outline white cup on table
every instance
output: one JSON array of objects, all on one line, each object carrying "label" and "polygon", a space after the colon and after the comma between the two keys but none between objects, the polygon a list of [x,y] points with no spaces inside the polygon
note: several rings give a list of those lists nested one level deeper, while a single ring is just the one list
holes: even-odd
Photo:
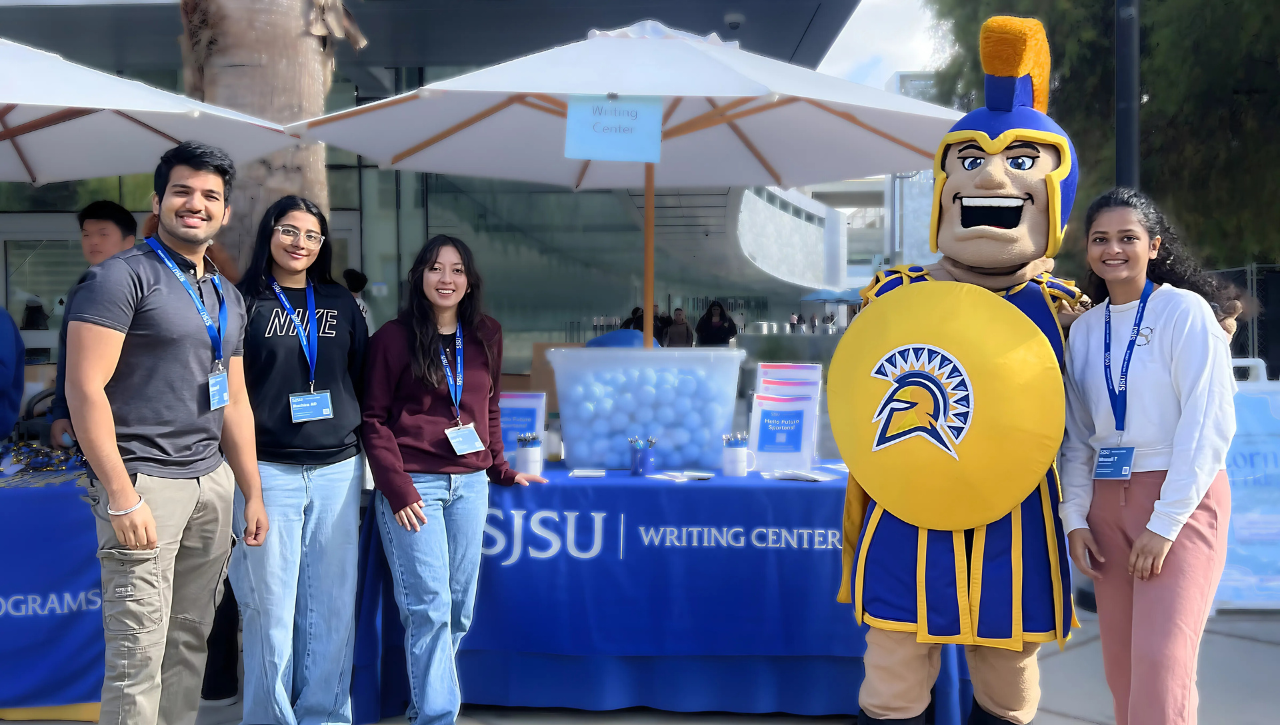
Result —
[{"label": "white cup on table", "polygon": [[723,451],[723,474],[727,477],[745,477],[751,471],[755,469],[757,463],[755,453],[748,448],[725,447]]},{"label": "white cup on table", "polygon": [[537,476],[541,476],[543,468],[543,464],[542,447],[517,448],[515,462],[515,468],[518,472]]}]

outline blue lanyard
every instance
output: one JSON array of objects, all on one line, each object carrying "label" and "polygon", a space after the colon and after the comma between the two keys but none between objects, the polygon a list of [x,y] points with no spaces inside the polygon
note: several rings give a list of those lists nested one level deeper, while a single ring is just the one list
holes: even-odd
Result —
[{"label": "blue lanyard", "polygon": [[1146,306],[1154,289],[1154,284],[1147,279],[1137,307],[1134,324],[1120,370],[1118,385],[1113,382],[1111,372],[1111,306],[1109,298],[1105,307],[1105,333],[1104,374],[1116,429],[1121,434],[1125,429],[1127,402],[1127,376],[1132,356],[1134,352]]},{"label": "blue lanyard", "polygon": [[456,332],[455,357],[458,369],[455,381],[443,344],[440,348],[440,355],[454,409],[459,425],[461,424],[460,411],[464,375],[463,366],[463,336],[460,324]]},{"label": "blue lanyard", "polygon": [[184,273],[177,266],[162,246],[152,238],[147,238],[146,242],[183,286],[194,303],[199,314],[207,329],[219,371],[224,369],[223,360],[222,338],[218,331],[227,329],[228,315],[219,275],[215,273],[212,278],[219,300],[218,325],[216,326],[207,311],[206,307]]},{"label": "blue lanyard", "polygon": [[318,343],[316,326],[316,307],[313,287],[309,278],[306,280],[307,320],[305,333],[303,325],[298,319],[297,314],[287,299],[277,281],[272,277],[270,281],[276,295],[290,319],[293,323],[310,368],[310,389],[314,394],[315,386],[315,372],[318,356]]}]

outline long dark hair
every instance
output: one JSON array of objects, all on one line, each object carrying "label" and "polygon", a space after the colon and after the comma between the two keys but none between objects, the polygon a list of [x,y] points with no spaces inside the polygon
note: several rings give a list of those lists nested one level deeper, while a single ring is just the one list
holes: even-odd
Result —
[{"label": "long dark hair", "polygon": [[[1097,197],[1088,207],[1085,218],[1086,236],[1099,214],[1107,209],[1128,208],[1152,240],[1158,236],[1162,241],[1155,259],[1149,260],[1146,277],[1156,284],[1168,284],[1197,293],[1211,305],[1220,320],[1231,312],[1240,310],[1239,290],[1203,270],[1199,262],[1180,240],[1175,229],[1153,201],[1143,193],[1128,187],[1117,187]],[[1085,292],[1096,305],[1109,296],[1105,282],[1090,269],[1086,275]]]},{"label": "long dark hair", "polygon": [[325,238],[306,274],[313,285],[335,284],[332,274],[332,248],[326,216],[315,203],[300,196],[288,195],[278,200],[267,209],[260,221],[250,262],[237,287],[248,304],[270,288],[272,269],[271,243],[275,228],[285,216],[298,210],[309,214],[317,220],[321,233]]},{"label": "long dark hair", "polygon": [[700,322],[704,321],[708,324],[711,324],[712,320],[712,310],[716,308],[720,309],[721,320],[724,321],[732,322],[724,306],[717,300],[713,300],[705,310]]},{"label": "long dark hair", "polygon": [[478,334],[483,343],[491,371],[493,362],[490,340],[479,327],[484,319],[482,297],[483,282],[470,249],[462,240],[446,235],[437,235],[428,240],[416,257],[409,274],[408,302],[401,316],[410,327],[413,338],[413,359],[412,364],[414,376],[433,387],[439,387],[444,381],[444,371],[439,356],[441,341],[434,308],[426,296],[423,285],[425,274],[438,259],[441,249],[448,246],[455,248],[461,259],[467,281],[467,291],[458,305],[457,323],[464,336]]}]

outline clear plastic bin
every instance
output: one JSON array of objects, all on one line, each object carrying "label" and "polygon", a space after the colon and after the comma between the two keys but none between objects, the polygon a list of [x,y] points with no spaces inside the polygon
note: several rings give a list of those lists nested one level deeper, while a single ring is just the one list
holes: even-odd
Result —
[{"label": "clear plastic bin", "polygon": [[734,412],[739,371],[746,351],[726,348],[681,350],[622,348],[567,348],[546,351],[555,374],[566,461],[571,468],[629,468],[628,438],[656,439],[657,466],[662,469],[719,468],[722,462],[723,435],[729,432]]}]

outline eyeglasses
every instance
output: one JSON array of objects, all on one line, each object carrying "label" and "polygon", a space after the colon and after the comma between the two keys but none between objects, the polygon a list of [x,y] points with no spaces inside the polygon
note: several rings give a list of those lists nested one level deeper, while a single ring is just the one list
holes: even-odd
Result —
[{"label": "eyeglasses", "polygon": [[283,240],[290,243],[295,242],[301,236],[305,246],[316,248],[322,244],[325,238],[324,236],[314,232],[307,232],[304,234],[298,229],[289,225],[279,225],[274,228],[280,235]]}]

